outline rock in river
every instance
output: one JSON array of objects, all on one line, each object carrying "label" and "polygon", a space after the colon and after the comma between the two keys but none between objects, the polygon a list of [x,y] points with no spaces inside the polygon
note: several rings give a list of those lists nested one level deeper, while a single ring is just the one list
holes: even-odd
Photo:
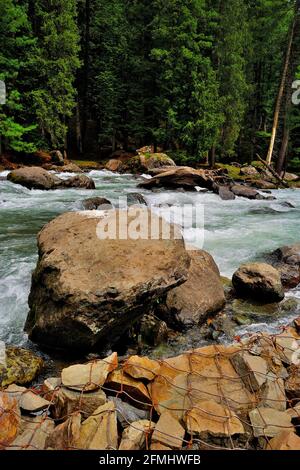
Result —
[{"label": "rock in river", "polygon": [[68,188],[76,188],[95,189],[94,181],[90,178],[83,174],[73,176],[67,179],[62,179],[40,167],[25,167],[13,171],[7,175],[7,179],[13,183],[21,185],[29,189],[50,190]]},{"label": "rock in river", "polygon": [[218,267],[210,254],[202,250],[189,251],[191,258],[191,264],[189,272],[188,281],[182,285],[169,292],[167,298],[167,306],[172,312],[177,314],[178,319],[186,326],[191,326],[205,321],[208,315],[218,312],[224,307],[225,301],[224,289],[222,283]]},{"label": "rock in river", "polygon": [[[178,228],[169,224],[145,208],[134,208],[134,210],[114,211],[90,211],[66,213],[53,220],[44,227],[38,236],[39,260],[33,276],[29,302],[30,310],[26,324],[26,330],[32,340],[52,348],[90,350],[108,343],[115,343],[135,321],[142,317],[157,299],[165,294],[171,289],[186,281],[190,262],[190,258],[185,249],[184,242]],[[134,235],[142,236],[133,230],[131,238],[121,239],[124,233],[114,233],[112,237],[106,239],[99,235],[99,227],[113,227],[117,219],[120,224],[123,219],[123,227],[133,229],[135,223],[150,230],[150,222],[158,227],[158,239],[144,238],[134,239]],[[167,231],[171,233],[170,239],[163,239]]]},{"label": "rock in river", "polygon": [[274,268],[272,266],[265,263],[250,263],[241,266],[234,274],[232,279],[233,285],[238,295],[263,301],[267,303],[278,302],[284,298],[284,293],[281,281],[280,273]]}]

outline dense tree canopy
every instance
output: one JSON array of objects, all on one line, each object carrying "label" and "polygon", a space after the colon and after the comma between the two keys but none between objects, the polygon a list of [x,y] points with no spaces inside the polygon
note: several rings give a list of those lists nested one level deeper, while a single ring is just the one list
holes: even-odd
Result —
[{"label": "dense tree canopy", "polygon": [[[292,166],[300,165],[300,107],[291,103],[292,83],[300,75],[300,0],[25,0],[0,0],[0,80],[5,81],[8,91],[6,105],[0,105],[0,122],[1,152],[32,152],[36,149],[69,149],[70,153],[99,157],[110,153],[119,148],[130,149],[145,145],[153,145],[200,162],[212,154],[214,159],[250,161],[256,158],[256,153],[266,157],[270,140],[279,88],[283,85],[273,156],[280,171],[288,158]],[[282,77],[287,49],[292,33],[292,44],[287,76]]]}]

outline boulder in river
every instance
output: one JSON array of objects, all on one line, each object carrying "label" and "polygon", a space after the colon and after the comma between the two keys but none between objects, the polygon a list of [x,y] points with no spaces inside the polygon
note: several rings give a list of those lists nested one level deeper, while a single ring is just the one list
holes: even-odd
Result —
[{"label": "boulder in river", "polygon": [[174,315],[175,313],[180,321],[187,326],[191,326],[203,322],[207,319],[208,315],[213,314],[219,311],[224,307],[225,301],[225,296],[219,270],[215,262],[210,254],[202,250],[196,250],[188,252],[191,258],[191,263],[187,282],[169,292],[167,296],[167,306]]},{"label": "boulder in river", "polygon": [[274,251],[270,256],[270,263],[279,271],[281,275],[281,279],[284,287],[290,289],[296,287],[300,282],[300,243],[296,243],[296,244],[288,246],[284,246]]},{"label": "boulder in river", "polygon": [[21,185],[29,189],[37,189],[48,190],[53,189],[59,186],[61,181],[57,176],[51,173],[40,167],[23,167],[13,171],[8,174],[7,179],[13,183]]},{"label": "boulder in river", "polygon": [[[103,349],[104,343],[114,343],[140,318],[150,309],[155,301],[170,290],[186,281],[191,260],[185,249],[184,242],[177,226],[170,225],[163,219],[152,213],[147,208],[135,208],[133,210],[72,212],[63,214],[46,225],[38,235],[39,258],[37,266],[32,278],[31,292],[29,298],[30,311],[26,323],[26,330],[33,341],[55,348],[82,350]],[[144,238],[134,231],[129,239],[123,239],[125,233],[114,232],[112,238],[105,239],[99,235],[99,227],[114,227],[117,222],[123,222],[124,229],[133,228],[135,223],[150,230],[150,225],[158,227],[157,239]],[[167,232],[171,233],[169,239],[164,238]]]},{"label": "boulder in river", "polygon": [[92,197],[94,198],[89,198],[84,200],[82,203],[85,210],[100,210],[98,209],[104,210],[111,209],[113,208],[112,204],[108,199],[101,197]]},{"label": "boulder in river", "polygon": [[202,188],[213,189],[213,179],[203,170],[196,170],[192,168],[186,167],[181,167],[179,168],[173,168],[157,175],[140,183],[139,187],[149,189],[161,187],[170,188],[183,188],[187,190],[195,191],[197,186]]},{"label": "boulder in river", "polygon": [[241,266],[234,274],[232,280],[235,290],[239,296],[259,300],[266,303],[279,302],[284,298],[284,292],[279,271],[272,267],[272,266],[265,263],[249,263]]},{"label": "boulder in river", "polygon": [[250,188],[250,187],[239,184],[236,184],[231,187],[231,191],[237,196],[244,197],[250,199],[257,199],[260,194],[254,189]]},{"label": "boulder in river", "polygon": [[13,183],[21,185],[29,189],[50,190],[68,188],[76,188],[95,189],[95,184],[92,179],[83,174],[76,175],[66,179],[61,179],[57,176],[40,167],[24,167],[13,171],[7,175],[7,179]]}]

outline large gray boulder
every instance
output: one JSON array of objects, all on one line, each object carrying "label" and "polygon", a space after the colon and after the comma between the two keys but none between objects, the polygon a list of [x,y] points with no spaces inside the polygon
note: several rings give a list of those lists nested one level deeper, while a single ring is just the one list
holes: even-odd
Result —
[{"label": "large gray boulder", "polygon": [[225,304],[225,298],[224,289],[222,284],[218,267],[210,254],[202,250],[189,251],[191,259],[191,263],[187,282],[169,292],[167,296],[167,307],[172,313],[176,314],[179,320],[186,326],[191,326],[203,322],[207,319],[208,315],[221,311]]},{"label": "large gray boulder", "polygon": [[278,302],[284,299],[284,292],[279,271],[270,265],[265,263],[250,263],[241,266],[234,274],[232,280],[233,285],[236,291],[239,296],[261,301],[267,303]]},{"label": "large gray boulder", "polygon": [[60,185],[61,181],[57,176],[51,173],[40,167],[23,167],[13,171],[8,174],[7,179],[13,183],[21,185],[29,189],[38,189],[47,190],[54,189]]},{"label": "large gray boulder", "polygon": [[83,174],[76,175],[66,179],[61,179],[57,176],[40,167],[24,167],[13,171],[7,175],[7,179],[13,183],[21,185],[29,189],[51,190],[55,189],[74,188],[95,189],[95,184],[92,179]]},{"label": "large gray boulder", "polygon": [[[150,219],[160,225],[158,239],[120,239],[117,233],[115,239],[107,239],[99,238],[99,226],[112,226],[118,217],[128,217],[128,227],[132,225],[136,219],[131,211],[88,211],[65,213],[47,224],[38,235],[39,260],[33,276],[29,302],[30,310],[25,327],[32,341],[54,348],[85,350],[101,349],[107,344],[113,344],[141,317],[151,309],[153,303],[171,289],[186,281],[191,260],[185,249],[184,242],[178,229],[152,213],[147,208],[135,208],[141,225],[147,226]],[[171,230],[171,239],[163,239],[163,231]]]}]

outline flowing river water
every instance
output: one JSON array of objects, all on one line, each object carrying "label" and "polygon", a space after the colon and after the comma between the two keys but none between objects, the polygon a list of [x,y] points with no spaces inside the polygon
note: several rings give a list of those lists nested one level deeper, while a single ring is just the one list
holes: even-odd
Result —
[{"label": "flowing river water", "polygon": [[[171,212],[174,221],[179,222],[180,209],[183,205],[192,203],[196,207],[204,207],[204,230],[192,222],[185,232],[187,236],[194,235],[194,244],[201,248],[204,233],[204,248],[214,256],[222,275],[230,277],[237,268],[244,262],[260,259],[266,254],[283,245],[299,242],[300,190],[285,190],[273,191],[276,201],[255,201],[237,197],[236,201],[223,201],[216,195],[209,193],[195,193],[176,191],[153,192],[137,189],[138,179],[131,175],[119,175],[104,171],[92,171],[88,174],[93,178],[96,184],[96,191],[72,189],[49,191],[29,190],[4,179],[8,172],[0,172],[0,340],[17,345],[30,345],[23,329],[28,310],[27,302],[31,280],[31,274],[36,264],[37,258],[36,235],[43,225],[56,216],[66,211],[82,210],[82,200],[89,197],[98,196],[106,197],[117,205],[120,197],[132,192],[142,193],[149,204],[154,205],[154,210],[166,216]],[[245,330],[266,329],[272,330],[287,322],[288,318],[283,318],[272,323],[249,325]],[[296,289],[287,295],[300,298],[300,289]],[[60,177],[67,177],[71,174],[59,174]]]}]

